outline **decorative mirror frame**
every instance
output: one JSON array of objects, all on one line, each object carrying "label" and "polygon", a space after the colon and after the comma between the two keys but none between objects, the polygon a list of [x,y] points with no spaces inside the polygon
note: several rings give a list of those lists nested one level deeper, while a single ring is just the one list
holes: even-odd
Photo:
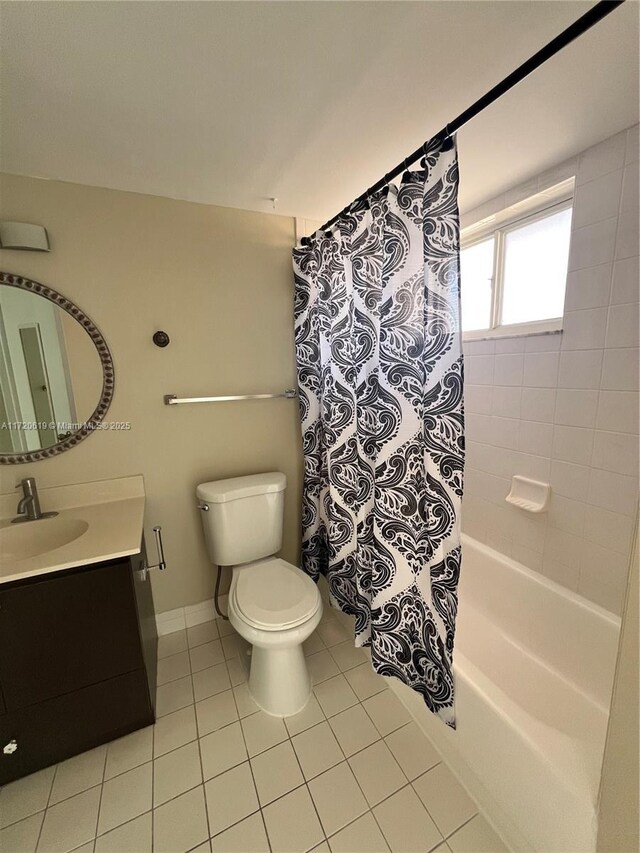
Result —
[{"label": "decorative mirror frame", "polygon": [[81,324],[93,342],[101,362],[103,377],[102,391],[97,405],[92,414],[79,430],[56,444],[43,449],[12,454],[0,454],[0,464],[21,464],[49,458],[57,455],[75,446],[93,432],[106,415],[112,401],[114,390],[114,369],[112,357],[106,342],[100,331],[81,309],[68,299],[52,289],[36,281],[15,274],[0,272],[0,285],[7,285],[42,296],[61,308]]}]

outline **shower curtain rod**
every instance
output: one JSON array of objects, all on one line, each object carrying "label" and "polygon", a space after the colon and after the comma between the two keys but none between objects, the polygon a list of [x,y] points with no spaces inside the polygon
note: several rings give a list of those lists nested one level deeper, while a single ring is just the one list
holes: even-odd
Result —
[{"label": "shower curtain rod", "polygon": [[[317,230],[323,231],[329,228],[351,209],[368,198],[386,185],[424,155],[426,147],[435,139],[446,139],[553,56],[564,48],[621,5],[626,0],[600,0],[593,7],[474,103],[401,162],[392,170]],[[303,245],[309,245],[311,238],[305,236],[301,241]]]}]

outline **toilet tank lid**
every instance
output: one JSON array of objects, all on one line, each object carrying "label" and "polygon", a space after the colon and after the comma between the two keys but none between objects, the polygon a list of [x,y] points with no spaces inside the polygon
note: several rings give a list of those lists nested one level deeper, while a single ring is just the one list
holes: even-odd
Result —
[{"label": "toilet tank lid", "polygon": [[286,487],[286,476],[279,472],[271,472],[202,483],[197,488],[197,498],[213,503],[222,503],[256,495],[278,492],[283,491]]}]

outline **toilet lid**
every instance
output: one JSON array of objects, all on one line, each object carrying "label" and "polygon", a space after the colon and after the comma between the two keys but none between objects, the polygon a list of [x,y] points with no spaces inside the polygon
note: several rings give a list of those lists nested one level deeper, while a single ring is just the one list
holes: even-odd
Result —
[{"label": "toilet lid", "polygon": [[319,594],[315,583],[299,569],[281,559],[273,558],[243,568],[239,571],[234,590],[234,601],[239,614],[250,624],[264,630],[274,630],[293,627],[305,621],[316,611],[319,605]]}]

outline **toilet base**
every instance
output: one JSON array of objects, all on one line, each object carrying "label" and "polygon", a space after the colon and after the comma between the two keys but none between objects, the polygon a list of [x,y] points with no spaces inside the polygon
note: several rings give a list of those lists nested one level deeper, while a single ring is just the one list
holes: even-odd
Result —
[{"label": "toilet base", "polygon": [[291,716],[301,711],[308,701],[311,693],[311,683],[303,651],[302,645],[298,644],[287,648],[262,648],[254,645],[252,650],[249,683],[249,691],[254,700],[264,712],[277,717]]}]

